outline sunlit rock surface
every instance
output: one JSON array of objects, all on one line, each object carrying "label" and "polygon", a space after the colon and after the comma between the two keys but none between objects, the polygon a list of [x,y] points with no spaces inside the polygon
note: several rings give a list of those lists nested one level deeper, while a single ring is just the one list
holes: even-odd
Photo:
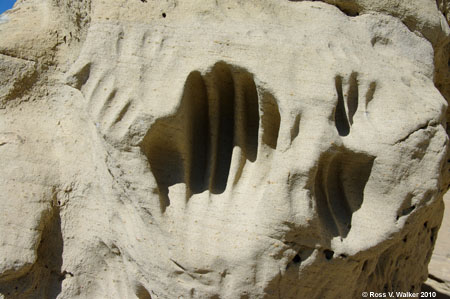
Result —
[{"label": "sunlit rock surface", "polygon": [[7,298],[270,298],[359,298],[364,291],[385,292],[389,291],[418,292],[428,275],[427,269],[443,214],[443,196],[450,182],[447,152],[446,114],[449,95],[449,35],[447,2],[421,1],[329,1],[324,2],[264,0],[259,2],[213,1],[113,1],[23,0],[0,18],[0,191],[0,296]]}]

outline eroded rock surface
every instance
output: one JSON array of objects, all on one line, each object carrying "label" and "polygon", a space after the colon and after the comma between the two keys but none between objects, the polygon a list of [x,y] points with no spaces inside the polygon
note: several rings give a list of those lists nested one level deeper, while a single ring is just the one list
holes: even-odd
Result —
[{"label": "eroded rock surface", "polygon": [[428,274],[427,269],[444,211],[442,197],[449,185],[446,120],[449,80],[449,32],[444,1],[438,6],[434,1],[397,1],[397,7],[386,1],[265,1],[240,3],[233,1],[52,1],[22,0],[6,14],[0,26],[0,163],[3,167],[0,178],[2,210],[0,220],[0,296],[7,298],[272,298],[358,298],[363,291],[389,291],[418,292]]},{"label": "eroded rock surface", "polygon": [[441,229],[438,234],[438,238],[435,247],[432,258],[429,265],[429,277],[425,284],[448,296],[450,296],[450,223],[450,194],[447,193],[444,197],[445,211]]}]

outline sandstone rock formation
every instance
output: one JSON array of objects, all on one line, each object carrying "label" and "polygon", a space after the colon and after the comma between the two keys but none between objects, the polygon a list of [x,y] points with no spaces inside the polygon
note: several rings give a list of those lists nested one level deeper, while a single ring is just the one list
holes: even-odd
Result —
[{"label": "sandstone rock formation", "polygon": [[446,1],[289,1],[269,0],[244,2],[227,0],[154,1],[124,0],[21,0],[3,17],[0,26],[0,191],[0,297],[12,298],[359,298],[362,291],[383,292],[391,291],[418,292],[427,275],[427,268],[444,211],[442,197],[450,183],[447,148],[446,115],[450,92],[448,5]]},{"label": "sandstone rock formation", "polygon": [[441,229],[440,229],[431,260],[429,266],[429,278],[426,282],[426,284],[444,295],[450,296],[450,223],[450,194],[447,193],[444,197],[444,202],[446,207]]}]

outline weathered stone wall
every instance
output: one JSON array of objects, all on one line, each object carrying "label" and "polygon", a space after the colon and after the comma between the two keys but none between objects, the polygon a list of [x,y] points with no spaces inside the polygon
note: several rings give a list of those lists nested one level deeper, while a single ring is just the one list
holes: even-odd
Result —
[{"label": "weathered stone wall", "polygon": [[446,1],[258,1],[100,1],[56,1],[21,0],[6,15],[0,28],[0,202],[4,208],[0,210],[0,296],[7,298],[287,298],[359,298],[362,292],[418,292],[428,275],[427,268],[443,215],[443,195],[450,185],[446,116],[449,97],[449,32]]}]

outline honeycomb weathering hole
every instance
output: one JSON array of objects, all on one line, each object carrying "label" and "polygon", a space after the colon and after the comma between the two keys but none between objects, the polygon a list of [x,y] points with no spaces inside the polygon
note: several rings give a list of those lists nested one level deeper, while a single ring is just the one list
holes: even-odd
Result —
[{"label": "honeycomb weathering hole", "polygon": [[320,164],[316,178],[315,193],[318,211],[325,227],[334,236],[346,237],[351,228],[351,224],[353,213],[360,209],[363,203],[364,191],[373,167],[374,157],[364,153],[357,153],[347,149],[342,149],[340,153],[324,158]]},{"label": "honeycomb weathering hole", "polygon": [[[358,110],[362,110],[367,114],[370,102],[373,100],[376,90],[378,84],[374,81],[370,82],[366,87],[360,85],[357,72],[353,72],[344,80],[343,76],[337,75],[335,78],[335,85],[337,100],[336,107],[334,113],[334,119],[336,128],[340,136],[344,137],[350,135],[352,126],[354,123],[354,117]],[[365,91],[365,97],[363,97],[361,93]]]},{"label": "honeycomb weathering hole", "polygon": [[204,75],[197,71],[191,72],[186,79],[182,98],[177,110],[174,114],[156,120],[145,136],[141,145],[141,149],[148,159],[152,171],[158,185],[162,207],[167,207],[170,203],[168,192],[170,186],[183,182],[187,188],[187,197],[208,190],[214,194],[222,194],[227,188],[229,179],[233,148],[237,145],[241,150],[241,156],[239,162],[239,168],[234,175],[234,184],[238,181],[245,165],[246,161],[255,162],[258,155],[258,148],[263,144],[272,149],[276,148],[281,118],[276,99],[269,93],[259,94],[252,74],[241,68],[234,67],[222,62],[215,64],[211,70]]}]

